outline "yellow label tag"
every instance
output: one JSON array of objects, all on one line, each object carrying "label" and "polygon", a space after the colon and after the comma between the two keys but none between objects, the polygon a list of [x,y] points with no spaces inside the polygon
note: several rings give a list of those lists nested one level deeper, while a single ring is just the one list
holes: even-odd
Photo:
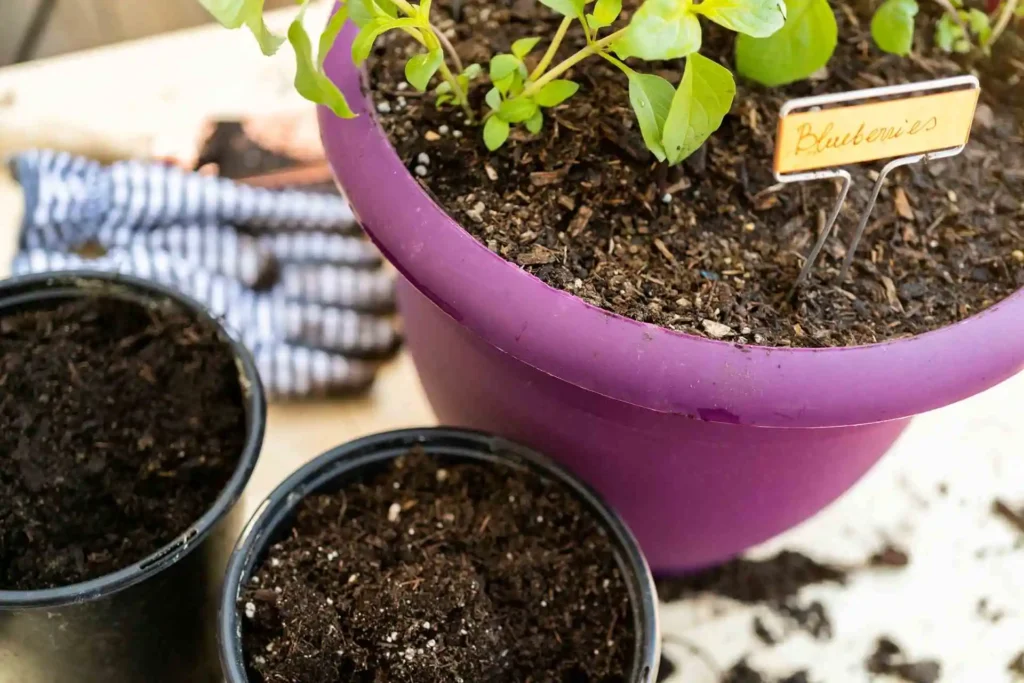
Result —
[{"label": "yellow label tag", "polygon": [[789,114],[780,118],[776,144],[775,173],[782,174],[820,169],[960,147],[968,141],[980,91],[976,87],[930,95]]}]

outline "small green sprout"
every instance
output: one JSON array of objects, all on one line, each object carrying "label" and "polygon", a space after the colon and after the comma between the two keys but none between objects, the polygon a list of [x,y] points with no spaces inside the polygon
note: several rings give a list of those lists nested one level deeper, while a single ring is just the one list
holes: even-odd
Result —
[{"label": "small green sprout", "polygon": [[[309,0],[302,0],[299,14],[286,35],[297,55],[296,88],[308,99],[327,106],[341,118],[355,116],[342,94],[323,71],[324,59],[347,19],[360,28],[351,48],[352,61],[359,66],[369,57],[378,38],[389,31],[403,32],[424,48],[405,64],[405,80],[422,93],[434,82],[435,106],[461,106],[469,122],[483,120],[483,141],[492,152],[506,143],[514,126],[523,125],[531,135],[541,131],[545,121],[544,109],[558,108],[578,92],[580,85],[564,76],[581,61],[593,57],[604,59],[627,75],[630,101],[646,145],[658,160],[676,164],[695,152],[720,125],[731,108],[736,89],[732,74],[724,67],[698,53],[702,42],[701,16],[741,35],[738,56],[741,71],[764,82],[801,79],[824,64],[835,45],[834,17],[825,0],[791,0],[798,9],[795,20],[788,24],[785,0],[644,0],[626,26],[612,30],[622,13],[622,0],[539,0],[564,18],[532,71],[526,61],[543,40],[536,36],[515,41],[509,53],[493,55],[487,68],[490,86],[485,98],[487,110],[481,118],[471,105],[468,94],[484,69],[475,63],[464,68],[449,40],[431,23],[431,0],[348,0],[339,6],[319,42],[318,59],[312,57],[312,43],[302,21]],[[249,27],[265,53],[272,54],[284,42],[267,28],[262,18],[263,0],[199,0],[214,17],[230,28]],[[658,75],[640,73],[623,60],[631,58],[647,61],[686,58],[685,70],[678,87]],[[578,21],[587,45],[560,62],[554,60],[568,32]],[[821,29],[826,33],[808,49],[802,32]],[[785,63],[772,74],[758,71],[773,60]]]},{"label": "small green sprout", "polygon": [[883,51],[900,56],[909,55],[912,50],[915,30],[915,18],[920,10],[916,0],[886,0],[878,9],[873,16],[871,24],[871,31],[874,41]]},{"label": "small green sprout", "polygon": [[[786,22],[786,7],[783,0],[705,0],[697,5],[690,0],[646,0],[635,13],[627,26],[602,37],[600,32],[616,23],[622,10],[622,0],[540,0],[564,18],[543,57],[534,70],[528,74],[524,58],[537,44],[535,38],[511,55],[497,55],[490,64],[492,88],[485,100],[490,108],[485,125],[485,142],[492,151],[506,142],[512,126],[522,122],[531,133],[539,132],[544,120],[542,109],[558,106],[578,92],[578,84],[560,77],[583,60],[595,56],[610,62],[628,77],[630,101],[646,145],[658,160],[676,164],[695,152],[721,124],[731,107],[737,87],[729,70],[698,54],[703,39],[699,16],[746,35],[765,38],[780,30]],[[686,58],[686,68],[678,89],[660,76],[640,73],[622,61],[631,57],[647,61]],[[551,62],[569,28],[577,21],[581,23],[588,45],[554,66]]]},{"label": "small green sprout", "polygon": [[[1019,0],[1007,0],[999,6],[996,13],[998,17],[994,26],[990,16],[980,9],[964,7],[962,0],[938,0],[945,12],[935,25],[934,43],[938,48],[948,53],[966,54],[977,48],[987,54],[1015,16],[1024,16],[1024,7]],[[908,55],[912,50],[915,28],[915,18],[919,10],[917,0],[886,0],[879,8],[873,18],[871,28],[874,41],[883,51],[902,56]]]}]

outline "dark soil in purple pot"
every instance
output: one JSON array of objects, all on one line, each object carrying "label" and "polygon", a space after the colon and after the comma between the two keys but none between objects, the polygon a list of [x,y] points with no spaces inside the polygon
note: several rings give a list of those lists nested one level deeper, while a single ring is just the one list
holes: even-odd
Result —
[{"label": "dark soil in purple pot", "polygon": [[[378,115],[400,155],[441,206],[488,248],[547,282],[607,310],[672,329],[746,344],[813,347],[865,344],[928,332],[976,314],[1024,286],[1024,137],[1022,127],[1024,52],[1020,38],[1008,31],[991,57],[971,65],[943,54],[930,44],[939,4],[923,4],[918,21],[918,47],[912,58],[900,58],[879,52],[870,38],[870,21],[876,2],[852,0],[833,3],[841,41],[827,69],[812,80],[779,89],[765,89],[740,78],[732,113],[704,147],[678,168],[659,165],[645,148],[628,102],[626,77],[602,59],[585,60],[569,73],[583,87],[568,103],[548,112],[545,127],[537,137],[515,128],[513,143],[488,154],[477,127],[465,126],[461,112],[435,109],[434,99],[402,88],[407,53],[420,47],[403,35],[388,35],[371,64],[373,96],[386,112]],[[837,193],[831,182],[778,186],[771,174],[776,122],[782,103],[790,98],[963,74],[971,66],[981,71],[984,92],[971,143],[961,157],[894,171],[871,218],[848,281],[838,281],[838,269],[880,164],[855,167],[852,195],[808,285],[792,301],[788,295]],[[560,19],[534,1],[464,0],[462,22],[453,24],[444,4],[434,4],[440,28],[451,30],[464,63],[484,63],[519,37],[552,35]],[[731,67],[734,35],[704,21],[704,55]],[[562,58],[585,44],[577,23],[560,50]],[[678,83],[683,62],[655,63],[658,74]],[[470,93],[480,102],[489,86],[482,78]],[[626,0],[626,14],[638,3]]]}]

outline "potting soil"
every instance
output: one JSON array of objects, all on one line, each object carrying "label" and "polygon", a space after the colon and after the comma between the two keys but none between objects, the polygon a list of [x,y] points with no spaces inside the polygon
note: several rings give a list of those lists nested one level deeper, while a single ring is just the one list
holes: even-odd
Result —
[{"label": "potting soil", "polygon": [[[919,334],[957,322],[989,307],[1024,286],[1024,134],[1024,38],[1008,30],[990,56],[948,56],[933,45],[934,26],[943,9],[936,3],[921,5],[914,56],[902,58],[880,52],[869,34],[874,1],[841,0],[831,3],[838,23],[840,43],[826,69],[789,87],[767,89],[737,76],[737,95],[721,129],[682,166],[667,168],[647,151],[629,103],[626,76],[602,58],[587,58],[567,74],[582,87],[565,105],[545,111],[545,127],[537,136],[515,126],[509,143],[492,154],[485,149],[478,126],[465,124],[462,112],[404,88],[404,63],[420,47],[400,31],[388,35],[371,63],[371,86],[382,124],[408,168],[451,216],[493,251],[550,284],[611,312],[673,329],[740,344],[823,347],[864,344]],[[832,181],[780,186],[772,176],[775,130],[781,105],[788,99],[962,74],[980,70],[983,90],[971,142],[960,157],[901,169],[891,175],[869,222],[848,281],[838,280],[839,268],[880,164],[856,166],[851,196],[807,286],[788,297],[837,193]],[[464,62],[487,64],[494,52],[508,52],[513,40],[537,35],[544,39],[526,61],[531,69],[541,57],[562,18],[533,0],[500,3],[464,0],[461,21],[453,22],[444,3],[433,5],[437,25],[455,33],[453,41]],[[732,68],[734,34],[704,20],[702,54]],[[678,84],[685,64],[681,61],[633,64]],[[577,22],[559,52],[560,60],[586,45]],[[490,84],[484,76],[471,87],[471,101],[480,112]],[[622,24],[639,2],[626,0]]]},{"label": "potting soil", "polygon": [[394,467],[332,495],[310,496],[300,504],[294,527],[286,538],[272,547],[240,599],[245,657],[250,682],[299,681],[306,683],[449,683],[453,681],[500,683],[625,683],[632,662],[635,634],[629,596],[608,537],[570,491],[528,472],[473,464],[443,465],[419,453],[398,460]]},{"label": "potting soil", "polygon": [[147,308],[138,304],[103,298],[85,299],[0,317],[0,590],[28,590],[60,587],[103,576],[145,558],[187,530],[211,506],[236,468],[245,442],[245,419],[237,366],[215,329],[176,307]]}]

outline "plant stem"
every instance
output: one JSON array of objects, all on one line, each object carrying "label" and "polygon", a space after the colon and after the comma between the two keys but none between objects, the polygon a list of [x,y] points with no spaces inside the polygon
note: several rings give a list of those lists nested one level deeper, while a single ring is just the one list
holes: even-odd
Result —
[{"label": "plant stem", "polygon": [[586,58],[599,53],[623,36],[628,29],[622,29],[585,47],[554,67],[538,80],[530,83],[518,97],[532,97],[546,85]]},{"label": "plant stem", "polygon": [[392,0],[393,4],[410,17],[416,17],[416,9],[406,0]]},{"label": "plant stem", "polygon": [[461,74],[464,70],[463,64],[457,52],[446,35],[430,23],[429,28],[432,31],[451,58],[457,73]]},{"label": "plant stem", "polygon": [[1005,30],[1011,21],[1015,13],[1019,0],[1007,0],[1004,5],[996,25],[993,30],[989,39],[986,43],[986,47],[993,45],[999,38]]},{"label": "plant stem", "polygon": [[442,77],[450,86],[457,102],[461,105],[466,114],[468,119],[472,122],[475,118],[473,110],[469,105],[467,95],[463,91],[457,80],[450,70],[446,61],[442,60],[440,70]]},{"label": "plant stem", "polygon": [[937,3],[943,8],[946,13],[950,15],[963,31],[965,37],[969,38],[970,35],[968,27],[958,11],[953,5],[950,0],[936,0]]},{"label": "plant stem", "polygon": [[542,76],[553,60],[559,47],[572,23],[575,19],[571,17],[565,17],[559,26],[553,39],[541,61],[530,75],[528,80],[532,81],[536,80]]},{"label": "plant stem", "polygon": [[627,77],[631,77],[636,74],[630,67],[620,60],[604,52],[602,52],[598,55],[611,63],[622,71]]}]

